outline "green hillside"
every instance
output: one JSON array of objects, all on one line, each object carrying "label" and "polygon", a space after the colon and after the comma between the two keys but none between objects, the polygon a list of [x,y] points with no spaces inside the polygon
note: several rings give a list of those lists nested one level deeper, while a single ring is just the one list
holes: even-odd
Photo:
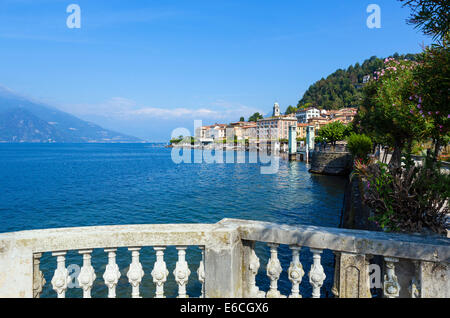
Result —
[{"label": "green hillside", "polygon": [[[298,103],[297,108],[303,108],[313,106],[322,109],[336,109],[358,105],[358,101],[360,97],[364,75],[371,75],[385,64],[383,60],[374,56],[366,60],[361,64],[357,63],[351,66],[347,70],[340,69],[330,75],[325,79],[323,78],[310,86]],[[400,55],[396,53],[392,57],[399,59],[406,59],[415,60],[415,54]]]}]

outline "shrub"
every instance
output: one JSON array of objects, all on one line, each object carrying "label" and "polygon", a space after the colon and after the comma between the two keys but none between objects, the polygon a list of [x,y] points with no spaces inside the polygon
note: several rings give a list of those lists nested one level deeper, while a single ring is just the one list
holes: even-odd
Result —
[{"label": "shrub", "polygon": [[363,134],[358,134],[352,133],[347,139],[347,145],[349,150],[355,159],[367,160],[367,158],[368,154],[372,151],[372,147],[373,145],[371,139],[367,136]]},{"label": "shrub", "polygon": [[174,138],[170,140],[170,144],[177,144],[181,142],[182,140],[183,142],[183,138]]},{"label": "shrub", "polygon": [[440,234],[446,234],[446,215],[450,212],[446,201],[450,195],[450,176],[441,173],[439,167],[431,168],[428,163],[421,167],[411,166],[403,169],[399,169],[394,172],[390,171],[387,165],[381,163],[366,165],[357,159],[355,163],[355,172],[364,178],[367,182],[364,189],[363,202],[374,211],[373,220],[386,231],[404,232],[415,233],[427,229]]}]

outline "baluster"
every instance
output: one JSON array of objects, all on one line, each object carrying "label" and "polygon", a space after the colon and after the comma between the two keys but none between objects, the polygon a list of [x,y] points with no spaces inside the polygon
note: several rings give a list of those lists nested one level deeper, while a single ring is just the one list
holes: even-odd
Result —
[{"label": "baluster", "polygon": [[143,271],[141,263],[139,261],[139,257],[140,253],[139,252],[141,248],[137,247],[128,248],[128,250],[132,252],[132,261],[130,265],[129,269],[127,273],[128,280],[132,287],[132,298],[140,298],[139,287],[140,284],[144,275],[144,271]]},{"label": "baluster", "polygon": [[179,246],[175,248],[178,250],[178,260],[176,264],[176,267],[173,273],[175,277],[175,279],[178,285],[178,298],[186,298],[188,297],[186,293],[186,287],[190,273],[190,271],[187,263],[185,259],[186,250],[187,246]]},{"label": "baluster", "polygon": [[292,260],[290,264],[290,266],[288,270],[288,277],[292,284],[292,288],[291,293],[288,298],[302,298],[302,297],[299,292],[299,287],[301,282],[304,275],[304,271],[301,263],[299,257],[299,253],[301,249],[301,247],[299,246],[293,245],[289,247],[292,251]]},{"label": "baluster", "polygon": [[108,298],[115,298],[116,296],[116,287],[118,283],[119,279],[121,275],[118,265],[116,263],[116,253],[117,249],[115,248],[110,248],[104,250],[108,255],[108,263],[104,272],[103,277],[105,284],[108,288]]},{"label": "baluster", "polygon": [[164,284],[166,281],[169,274],[168,270],[167,269],[166,264],[164,261],[164,253],[165,247],[153,247],[156,252],[156,261],[154,265],[154,267],[151,273],[152,277],[153,277],[153,281],[156,285],[156,298],[164,298]]},{"label": "baluster", "polygon": [[267,298],[283,298],[286,297],[282,295],[278,290],[278,285],[277,283],[279,278],[282,271],[282,268],[278,258],[277,251],[279,244],[273,243],[267,243],[270,248],[271,257],[270,258],[267,267],[267,276],[271,279],[270,285],[270,289],[267,293]]},{"label": "baluster", "polygon": [[380,288],[381,282],[381,275],[382,274],[378,275],[379,283],[379,286],[377,281],[376,281],[372,283],[372,280],[370,275],[371,271],[371,266],[370,262],[373,258],[373,255],[367,254],[365,256],[365,261],[367,277],[366,284],[367,282],[366,290],[365,288],[366,293],[365,298],[372,298],[372,292],[371,294],[372,285],[378,285]]},{"label": "baluster", "polygon": [[411,284],[409,288],[409,293],[410,291],[411,298],[420,298],[421,296],[421,291],[420,272],[420,261],[413,261],[414,267],[414,275],[412,279]]},{"label": "baluster", "polygon": [[198,278],[202,285],[200,298],[204,298],[205,294],[205,269],[204,264],[205,254],[204,256],[205,251],[205,247],[203,246],[199,246],[199,248],[201,251],[201,256],[202,256],[197,272]]},{"label": "baluster", "polygon": [[35,298],[39,298],[46,281],[42,272],[40,269],[40,258],[42,257],[42,253],[36,253],[34,254],[33,255],[33,297]]},{"label": "baluster", "polygon": [[400,288],[397,277],[395,274],[395,263],[399,261],[399,259],[398,258],[388,257],[384,257],[385,262],[386,266],[386,274],[384,275],[383,290],[385,297],[390,298],[394,298],[399,296]]},{"label": "baluster", "polygon": [[251,246],[251,249],[249,261],[249,267],[248,267],[250,271],[249,284],[249,293],[248,297],[253,298],[264,298],[267,294],[263,291],[259,290],[258,286],[256,284],[256,276],[258,273],[260,266],[260,261],[256,254],[254,250],[254,242]]},{"label": "baluster", "polygon": [[57,257],[57,267],[55,271],[54,275],[51,281],[53,288],[57,293],[57,298],[65,298],[65,294],[70,278],[67,270],[65,266],[65,259],[66,251],[62,251],[58,252],[53,252],[52,255]]},{"label": "baluster", "polygon": [[333,251],[334,255],[335,262],[334,269],[334,279],[333,286],[331,290],[332,294],[336,297],[334,298],[338,298],[340,297],[339,293],[340,287],[340,269],[341,257],[341,253],[337,251]]},{"label": "baluster", "polygon": [[79,250],[79,254],[83,255],[83,265],[80,272],[78,276],[78,282],[80,286],[83,290],[83,298],[91,298],[91,290],[96,277],[94,269],[91,264],[91,257],[92,249],[90,250]]},{"label": "baluster", "polygon": [[320,298],[320,290],[326,277],[324,270],[321,264],[321,258],[320,254],[322,253],[322,249],[310,249],[310,250],[313,254],[313,263],[311,267],[311,269],[309,273],[309,281],[313,288],[312,295],[313,298]]}]

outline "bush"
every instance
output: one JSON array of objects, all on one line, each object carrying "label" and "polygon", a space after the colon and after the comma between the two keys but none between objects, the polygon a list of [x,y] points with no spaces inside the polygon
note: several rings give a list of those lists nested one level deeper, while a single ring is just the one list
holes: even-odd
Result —
[{"label": "bush", "polygon": [[367,157],[370,152],[371,154],[373,144],[372,143],[371,138],[363,134],[358,134],[352,133],[347,139],[347,146],[354,158],[363,160],[367,160]]},{"label": "bush", "polygon": [[177,144],[181,142],[182,140],[183,142],[183,138],[175,138],[170,140],[170,144]]},{"label": "bush", "polygon": [[439,234],[446,234],[446,215],[450,212],[446,201],[450,195],[450,175],[441,174],[439,167],[433,168],[427,163],[422,167],[411,166],[407,168],[397,170],[393,172],[388,169],[387,165],[382,163],[367,165],[357,160],[355,163],[356,173],[363,177],[367,181],[363,193],[363,202],[374,211],[373,220],[382,228],[387,231],[415,233],[427,229]]}]

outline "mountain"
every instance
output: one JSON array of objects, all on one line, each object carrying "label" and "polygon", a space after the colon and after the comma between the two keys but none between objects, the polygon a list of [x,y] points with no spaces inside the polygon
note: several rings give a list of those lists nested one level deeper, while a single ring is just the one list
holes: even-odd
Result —
[{"label": "mountain", "polygon": [[4,88],[0,87],[0,142],[44,142],[79,143],[92,142],[103,143],[126,142],[142,142],[138,138],[111,131],[89,122],[84,121],[74,116],[49,106],[31,100],[18,95]]},{"label": "mountain", "polygon": [[[357,63],[345,70],[340,69],[330,75],[325,79],[323,78],[310,86],[298,103],[297,107],[302,108],[312,106],[322,109],[338,109],[351,106],[357,106],[360,97],[363,84],[363,80],[366,75],[373,75],[373,73],[383,67],[384,64],[383,59],[381,59],[374,56],[366,60],[361,64]],[[416,55],[412,54],[400,55],[396,53],[391,57],[398,59],[405,59],[414,60]]]}]

